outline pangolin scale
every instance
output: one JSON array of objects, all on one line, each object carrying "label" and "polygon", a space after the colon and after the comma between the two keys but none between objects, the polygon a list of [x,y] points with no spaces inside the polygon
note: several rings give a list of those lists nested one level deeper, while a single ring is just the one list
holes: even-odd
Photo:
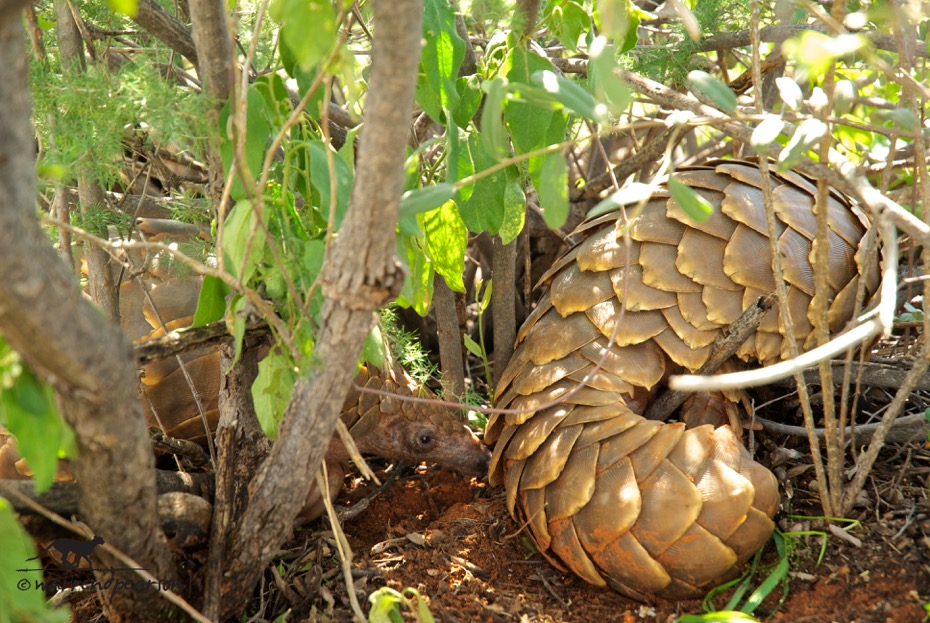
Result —
[{"label": "pangolin scale", "polygon": [[[706,223],[689,218],[663,185],[638,213],[629,215],[630,246],[625,246],[619,210],[587,220],[574,232],[579,239],[540,280],[548,287],[518,333],[516,349],[497,386],[497,407],[521,411],[491,416],[484,441],[494,446],[490,472],[491,484],[505,485],[508,508],[520,524],[526,523],[539,551],[557,567],[570,570],[593,585],[608,586],[637,599],[694,597],[733,575],[769,538],[780,497],[774,475],[755,461],[729,426],[667,424],[642,418],[646,404],[672,372],[697,370],[708,358],[713,340],[759,297],[775,290],[759,169],[752,162],[718,161],[705,166],[678,169],[674,177],[707,198],[715,209]],[[773,202],[790,311],[800,349],[815,346],[809,309],[814,292],[811,250],[816,231],[815,184],[795,172],[773,174]],[[828,198],[830,331],[840,331],[852,317],[860,281],[866,297],[875,291],[878,277],[863,249],[869,223],[860,210],[833,191]],[[786,357],[789,348],[782,319],[774,308],[736,354],[740,360],[765,364]],[[701,423],[714,414],[733,413],[736,407],[725,395],[695,395],[682,406],[681,421]],[[570,393],[600,361],[601,367],[584,387]],[[613,343],[609,342],[617,322],[621,323]]]}]

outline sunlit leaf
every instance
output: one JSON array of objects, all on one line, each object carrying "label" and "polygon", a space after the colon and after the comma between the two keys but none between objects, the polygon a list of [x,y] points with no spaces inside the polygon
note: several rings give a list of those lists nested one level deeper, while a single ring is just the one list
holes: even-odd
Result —
[{"label": "sunlit leaf", "polygon": [[792,168],[800,159],[804,153],[815,145],[827,132],[827,125],[817,119],[808,119],[800,124],[786,146],[780,153],[778,159],[779,167],[783,170]]},{"label": "sunlit leaf", "polygon": [[127,16],[134,19],[138,12],[138,0],[107,0],[107,3],[112,10],[116,12]]},{"label": "sunlit leaf", "polygon": [[228,214],[224,222],[224,233],[222,241],[225,269],[246,284],[252,276],[258,263],[262,259],[266,242],[265,236],[259,234],[251,235],[257,230],[258,220],[250,201],[242,200],[237,203]]},{"label": "sunlit leaf", "polygon": [[688,75],[686,81],[688,87],[701,102],[709,103],[723,112],[732,113],[736,111],[737,105],[737,98],[735,94],[724,82],[708,73],[700,70],[692,70]]},{"label": "sunlit leaf", "polygon": [[503,110],[506,93],[507,81],[501,77],[483,82],[482,87],[486,94],[481,117],[481,130],[480,135],[487,153],[494,157],[495,161],[509,156],[509,143],[502,119]]},{"label": "sunlit leaf", "polygon": [[673,199],[683,210],[688,216],[699,223],[706,222],[713,212],[713,205],[704,197],[698,193],[692,188],[672,177],[668,179],[668,187]]},{"label": "sunlit leaf", "polygon": [[594,99],[589,92],[573,81],[552,71],[546,70],[533,73],[532,80],[533,84],[540,87],[552,96],[568,110],[597,123],[603,119],[603,113],[597,110]]},{"label": "sunlit leaf", "polygon": [[753,148],[760,152],[764,149],[775,144],[785,124],[781,118],[773,116],[767,116],[753,131],[751,139],[751,144]]},{"label": "sunlit leaf", "polygon": [[465,286],[463,281],[465,253],[468,241],[467,229],[454,202],[449,200],[440,207],[420,215],[418,219],[424,233],[425,251],[433,263],[434,270],[442,276],[451,290],[465,293]]},{"label": "sunlit leaf", "polygon": [[296,378],[295,372],[288,358],[276,349],[272,349],[271,353],[258,363],[258,374],[251,388],[252,397],[258,419],[263,432],[272,440],[277,437],[278,429],[286,407],[289,401]]},{"label": "sunlit leaf", "polygon": [[308,71],[321,62],[331,50],[336,37],[336,12],[330,0],[276,0],[269,9],[270,16],[282,24],[280,38],[281,45],[289,49],[301,69]]},{"label": "sunlit leaf", "polygon": [[776,78],[775,82],[778,89],[781,100],[792,110],[800,110],[803,104],[803,96],[800,88],[793,78],[783,76]]},{"label": "sunlit leaf", "polygon": [[198,299],[197,307],[194,316],[192,326],[199,327],[223,319],[226,309],[226,298],[230,292],[229,286],[221,280],[210,275],[205,275],[203,280]]}]

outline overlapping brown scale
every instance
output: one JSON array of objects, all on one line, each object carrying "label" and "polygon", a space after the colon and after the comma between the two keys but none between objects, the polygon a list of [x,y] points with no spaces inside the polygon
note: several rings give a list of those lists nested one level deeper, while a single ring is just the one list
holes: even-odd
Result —
[{"label": "overlapping brown scale", "polygon": [[723,271],[723,263],[718,259],[724,257],[729,242],[694,229],[689,229],[683,236],[678,248],[678,256],[676,262],[677,270],[695,282],[704,286],[710,286],[721,289],[737,291],[741,288]]},{"label": "overlapping brown scale", "polygon": [[[584,312],[584,316],[578,314],[578,318],[587,318],[589,327],[596,329],[596,333],[609,339],[616,334],[614,343],[620,346],[625,346],[644,342],[664,331],[668,326],[661,311],[633,311],[625,310],[621,315],[621,303],[615,299],[610,299],[592,307]],[[615,332],[617,322],[622,323],[620,330]]]},{"label": "overlapping brown scale", "polygon": [[656,344],[649,342],[621,347],[614,345],[609,347],[605,346],[606,338],[602,338],[588,343],[578,352],[592,363],[600,363],[603,369],[636,386],[647,388],[651,388],[664,376],[666,368],[665,364],[666,358]]},{"label": "overlapping brown scale", "polygon": [[612,285],[609,272],[582,272],[576,264],[571,264],[555,276],[550,293],[552,304],[562,317],[578,311],[583,311],[614,296],[614,289]]},{"label": "overlapping brown scale", "polygon": [[[689,597],[732,575],[768,538],[779,499],[775,476],[755,462],[730,428],[657,423],[637,416],[673,367],[696,369],[706,361],[713,338],[760,297],[775,290],[768,230],[761,194],[761,176],[755,165],[729,161],[675,172],[676,179],[692,186],[717,208],[705,223],[694,222],[664,190],[657,192],[628,227],[632,240],[629,256],[618,233],[619,211],[592,219],[578,229],[579,242],[544,277],[554,290],[587,289],[546,294],[518,336],[516,352],[502,379],[499,405],[532,409],[562,397],[564,404],[536,414],[492,416],[485,439],[497,441],[491,482],[505,482],[511,512],[524,521],[544,556],[593,583],[608,585],[631,596]],[[788,305],[800,348],[810,348],[814,343],[809,315],[812,288],[810,248],[817,224],[812,212],[816,187],[809,179],[790,173],[772,175],[776,227],[788,290]],[[863,216],[833,192],[829,200],[829,284],[834,291],[828,318],[834,331],[843,326],[853,311],[858,275],[874,260],[866,257],[860,245],[867,228]],[[774,309],[737,352],[745,361],[773,361],[787,354],[784,320]],[[684,409],[713,417],[738,415],[738,397],[714,394],[687,401]],[[568,394],[599,363],[602,367],[581,391]],[[875,290],[878,273],[868,273],[867,295]],[[607,343],[621,317],[615,344]]]},{"label": "overlapping brown scale", "polygon": [[625,302],[627,311],[647,311],[667,308],[676,304],[676,296],[674,292],[655,288],[646,285],[643,281],[643,270],[640,264],[608,271],[613,289],[618,301]]},{"label": "overlapping brown scale", "polygon": [[547,517],[550,523],[563,519],[570,518],[583,508],[589,502],[593,496],[597,479],[590,478],[590,474],[594,473],[599,449],[597,445],[587,445],[579,448],[576,444],[559,476],[559,482],[546,488]]},{"label": "overlapping brown scale", "polygon": [[704,291],[700,293],[677,293],[677,307],[683,318],[690,324],[698,329],[706,331],[718,329],[729,324],[719,324],[713,321],[708,318],[708,309],[703,299]]},{"label": "overlapping brown scale", "polygon": [[672,292],[701,292],[701,285],[693,281],[679,271],[676,264],[678,255],[677,246],[655,243],[642,243],[640,251],[640,262],[643,268],[643,282],[651,287]]}]

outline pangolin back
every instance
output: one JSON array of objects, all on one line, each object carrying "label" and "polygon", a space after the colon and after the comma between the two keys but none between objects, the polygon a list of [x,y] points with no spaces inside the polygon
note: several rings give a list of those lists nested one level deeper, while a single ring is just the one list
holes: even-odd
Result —
[{"label": "pangolin back", "polygon": [[[753,163],[722,161],[678,170],[674,177],[710,200],[715,212],[702,224],[688,217],[663,186],[629,222],[630,248],[624,244],[619,211],[586,220],[575,233],[582,238],[541,279],[549,287],[518,333],[516,350],[497,387],[497,406],[524,412],[492,416],[485,433],[485,443],[495,444],[490,469],[491,484],[504,484],[510,513],[527,524],[540,552],[560,568],[566,567],[587,581],[642,599],[651,595],[674,598],[695,596],[732,575],[770,536],[779,499],[775,476],[753,460],[731,428],[660,423],[640,417],[650,397],[674,370],[697,370],[708,358],[713,340],[761,295],[775,291],[759,171]],[[812,208],[817,187],[807,179],[790,172],[773,176],[773,199],[790,311],[799,345],[807,349],[815,345],[809,308],[814,292],[811,251],[817,223]],[[863,278],[867,295],[877,287],[877,271],[866,269],[862,244],[868,225],[863,213],[835,192],[828,198],[830,330],[839,331],[853,315],[857,287]],[[737,353],[742,360],[767,363],[787,356],[784,322],[773,309]],[[555,405],[536,410],[571,391],[598,363],[603,364],[587,385]],[[715,394],[691,403],[694,408],[725,405],[725,398]],[[609,341],[617,322],[621,322],[614,344]]]}]

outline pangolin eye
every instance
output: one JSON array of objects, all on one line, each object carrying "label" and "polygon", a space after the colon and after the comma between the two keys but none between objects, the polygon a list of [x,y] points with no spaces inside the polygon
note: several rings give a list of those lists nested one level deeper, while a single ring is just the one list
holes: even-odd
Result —
[{"label": "pangolin eye", "polygon": [[433,438],[431,434],[423,432],[418,435],[417,439],[420,445],[427,446],[431,444],[433,440]]}]

